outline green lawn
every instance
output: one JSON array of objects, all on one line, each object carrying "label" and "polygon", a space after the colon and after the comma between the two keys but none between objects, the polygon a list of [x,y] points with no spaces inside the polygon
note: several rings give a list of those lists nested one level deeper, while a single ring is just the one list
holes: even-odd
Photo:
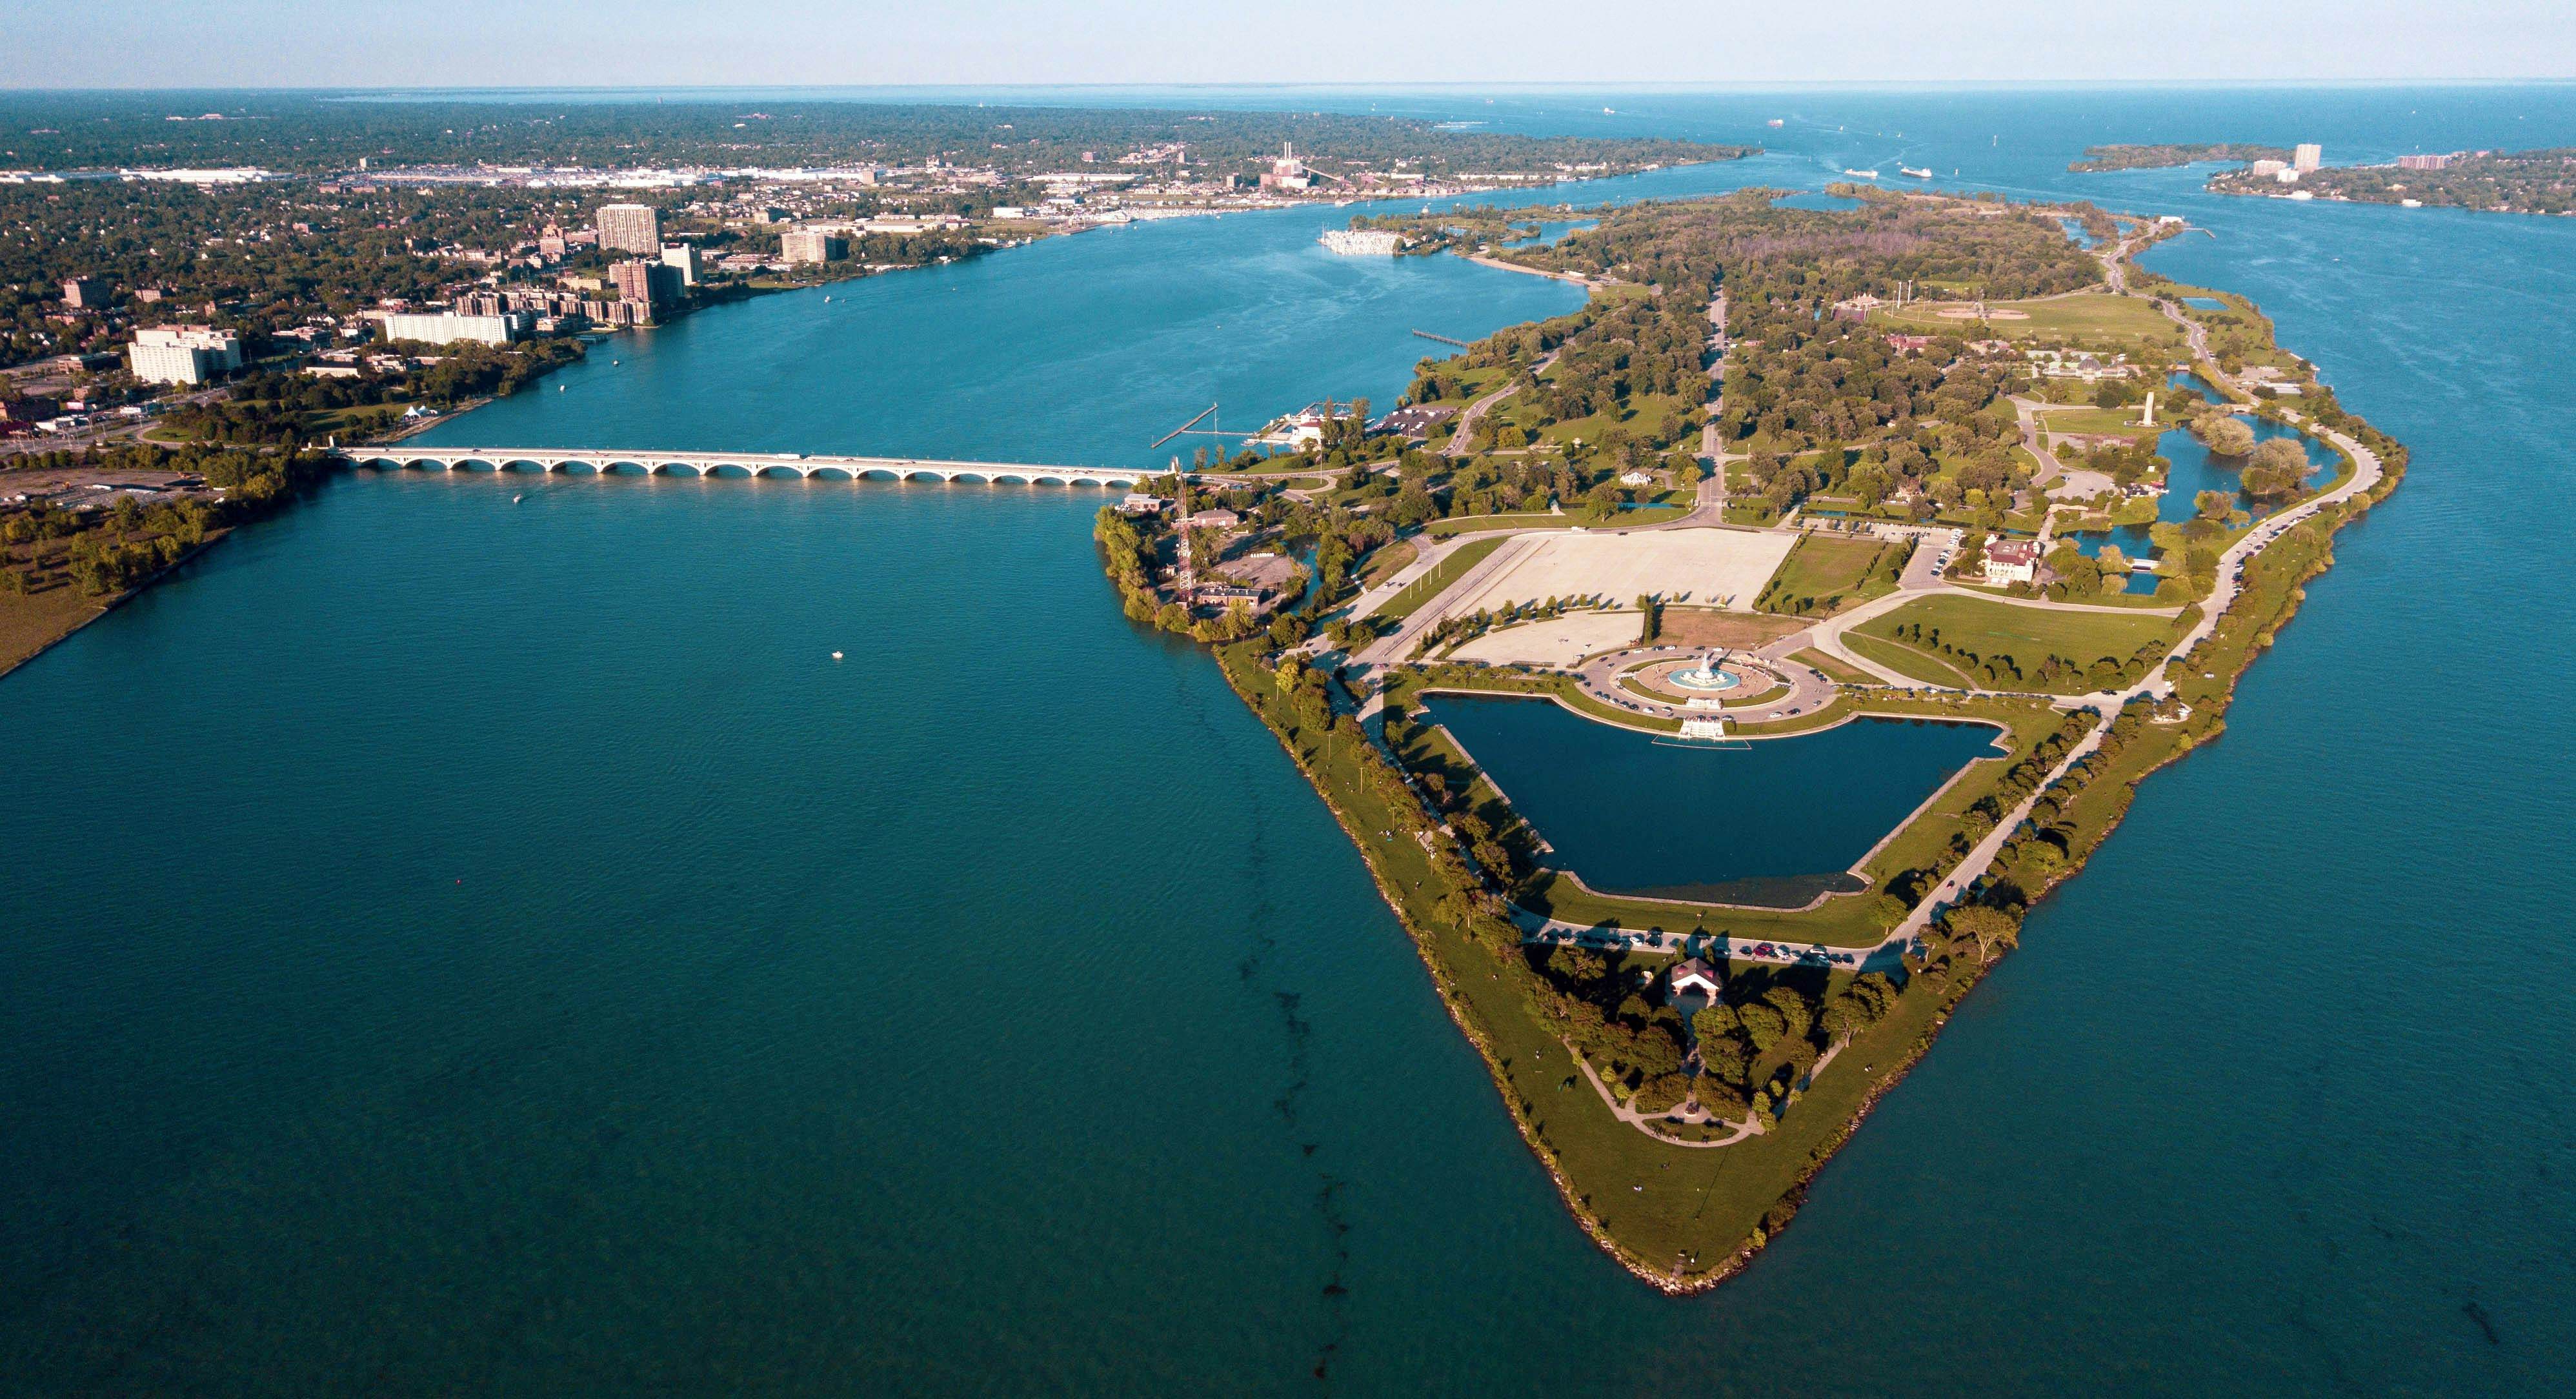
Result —
[{"label": "green lawn", "polygon": [[[2006,657],[2025,677],[2035,677],[2052,655],[2084,667],[2103,657],[2124,662],[2148,642],[2175,635],[2177,619],[2147,614],[2059,611],[1945,594],[1913,601],[1856,629],[1858,635],[1914,650],[1898,633],[1919,623],[1927,633],[1937,630],[1942,643],[1993,660]],[[2093,687],[2077,680],[2056,687],[2062,692],[2080,693]],[[1921,665],[1907,665],[1910,674],[1921,670]]]},{"label": "green lawn", "polygon": [[1593,517],[1586,509],[1574,508],[1561,515],[1531,512],[1451,517],[1432,522],[1426,529],[1435,536],[1444,538],[1459,534],[1501,529],[1555,528],[1620,529],[1666,522],[1688,514],[1688,508],[1680,505],[1648,505],[1602,518]]},{"label": "green lawn", "polygon": [[1417,555],[1417,548],[1411,540],[1396,542],[1372,551],[1363,564],[1357,581],[1364,590],[1380,585],[1395,573],[1412,563]]},{"label": "green lawn", "polygon": [[1844,538],[1810,532],[1802,535],[1760,596],[1759,609],[1772,612],[1825,616],[1843,606],[1889,593],[1896,588],[1904,546],[1871,538]]},{"label": "green lawn", "polygon": [[[2032,342],[2161,354],[2181,352],[2183,333],[2144,297],[2086,294],[2044,300],[1987,302],[1988,311],[2013,310],[2027,313],[2028,319],[1999,319],[1986,322],[1995,337],[2016,342]],[[1975,334],[1978,321],[1942,318],[1937,308],[1909,307],[1874,311],[1870,319],[1910,330]]]},{"label": "green lawn", "polygon": [[1811,666],[1839,683],[1867,685],[1879,683],[1876,678],[1863,671],[1821,651],[1810,648],[1793,653],[1788,659]]},{"label": "green lawn", "polygon": [[1370,615],[1400,622],[1436,597],[1505,542],[1498,538],[1473,541],[1461,546],[1428,572],[1400,591]]},{"label": "green lawn", "polygon": [[2175,424],[2164,420],[2152,429],[2138,425],[2139,408],[2105,409],[2091,406],[2055,405],[2041,409],[2038,416],[2042,425],[2051,432],[2093,435],[2122,435],[2134,437],[2161,432]]}]

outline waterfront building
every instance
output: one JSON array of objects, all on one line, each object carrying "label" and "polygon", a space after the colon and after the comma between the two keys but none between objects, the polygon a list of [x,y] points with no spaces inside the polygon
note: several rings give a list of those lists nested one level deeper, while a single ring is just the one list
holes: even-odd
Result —
[{"label": "waterfront building", "polygon": [[1303,190],[1310,188],[1313,183],[1311,172],[1293,153],[1293,144],[1283,142],[1282,155],[1271,163],[1270,169],[1259,176],[1259,187],[1266,189]]},{"label": "waterfront building", "polygon": [[1412,405],[1393,410],[1369,428],[1372,434],[1390,434],[1418,440],[1427,437],[1431,430],[1456,416],[1457,408],[1447,405]]},{"label": "waterfront building", "polygon": [[679,268],[660,262],[630,260],[612,264],[610,281],[621,300],[638,301],[655,306],[676,300],[681,288],[681,274]]},{"label": "waterfront building", "polygon": [[2281,172],[2290,168],[2285,162],[2274,159],[2263,159],[2252,162],[2248,171],[2256,177],[2275,176]]},{"label": "waterfront building", "polygon": [[2295,147],[2293,164],[2295,169],[2303,173],[2313,171],[2321,167],[2321,145],[2317,143],[2301,143]]},{"label": "waterfront building", "polygon": [[449,313],[384,313],[381,318],[383,339],[389,342],[404,341],[435,345],[459,343],[507,344],[528,330],[532,318],[522,311],[483,315]]},{"label": "waterfront building", "polygon": [[95,309],[104,305],[109,295],[109,285],[105,279],[92,276],[76,276],[62,282],[62,298],[65,306],[84,309]]},{"label": "waterfront building", "polygon": [[697,286],[703,269],[699,249],[690,243],[664,244],[659,257],[663,265],[676,271],[683,287]]},{"label": "waterfront building", "polygon": [[848,257],[848,244],[845,238],[821,229],[798,229],[783,233],[781,240],[781,257],[790,264],[811,263],[827,263]]},{"label": "waterfront building", "polygon": [[154,383],[200,384],[241,367],[241,341],[236,333],[204,327],[167,327],[139,330],[128,352],[131,370],[138,379]]},{"label": "waterfront building", "polygon": [[595,219],[601,246],[605,250],[622,251],[658,257],[662,246],[658,212],[653,206],[637,204],[613,204],[600,207]]},{"label": "waterfront building", "polygon": [[1985,551],[1984,578],[1987,583],[2035,583],[2039,551],[2036,542],[2020,540],[2001,540],[1989,544]]}]

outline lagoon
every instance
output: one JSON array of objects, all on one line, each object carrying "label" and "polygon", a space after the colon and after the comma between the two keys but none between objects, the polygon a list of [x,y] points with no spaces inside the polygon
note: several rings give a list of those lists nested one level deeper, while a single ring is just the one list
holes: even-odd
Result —
[{"label": "lagoon", "polygon": [[1546,699],[1430,694],[1423,703],[1552,850],[1543,860],[1598,891],[1776,907],[1801,906],[1821,893],[1852,891],[1845,873],[1972,760],[2001,756],[1996,728],[1984,724],[1862,719],[1809,735],[1712,747],[1604,725]]}]

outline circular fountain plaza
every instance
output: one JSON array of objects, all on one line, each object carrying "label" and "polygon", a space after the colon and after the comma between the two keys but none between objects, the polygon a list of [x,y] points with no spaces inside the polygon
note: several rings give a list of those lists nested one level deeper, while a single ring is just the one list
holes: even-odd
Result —
[{"label": "circular fountain plaza", "polygon": [[1620,678],[1642,694],[1669,702],[1699,702],[1699,708],[1714,704],[1730,707],[1758,702],[1775,694],[1788,682],[1765,664],[1714,652],[1703,656],[1651,660],[1626,670]]}]

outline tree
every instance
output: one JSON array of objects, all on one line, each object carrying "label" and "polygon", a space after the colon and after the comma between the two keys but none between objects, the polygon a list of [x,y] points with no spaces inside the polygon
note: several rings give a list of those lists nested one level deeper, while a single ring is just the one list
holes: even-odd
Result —
[{"label": "tree", "polygon": [[1762,1000],[1782,1016],[1784,1038],[1801,1039],[1807,1036],[1813,1024],[1815,1008],[1805,993],[1792,986],[1778,985],[1766,992]]},{"label": "tree", "polygon": [[1750,1002],[1736,1009],[1745,1034],[1757,1053],[1766,1053],[1788,1033],[1789,1023],[1780,1008],[1766,1000]]},{"label": "tree", "polygon": [[1985,905],[1966,905],[1950,909],[1943,922],[1952,938],[1972,940],[1977,944],[1984,959],[1990,961],[2017,943],[2020,919],[2009,911]]},{"label": "tree", "polygon": [[2212,411],[2195,418],[2190,429],[2213,453],[2224,456],[2244,456],[2253,451],[2256,445],[2252,428],[2231,413]]},{"label": "tree", "polygon": [[2257,444],[2242,475],[2242,486],[2245,494],[2258,498],[2278,497],[2296,492],[2303,485],[2309,469],[2306,451],[2297,438],[2275,437]]},{"label": "tree", "polygon": [[1660,634],[1660,606],[1651,594],[1641,594],[1637,600],[1639,609],[1643,615],[1641,634],[1641,644],[1655,641]]}]

